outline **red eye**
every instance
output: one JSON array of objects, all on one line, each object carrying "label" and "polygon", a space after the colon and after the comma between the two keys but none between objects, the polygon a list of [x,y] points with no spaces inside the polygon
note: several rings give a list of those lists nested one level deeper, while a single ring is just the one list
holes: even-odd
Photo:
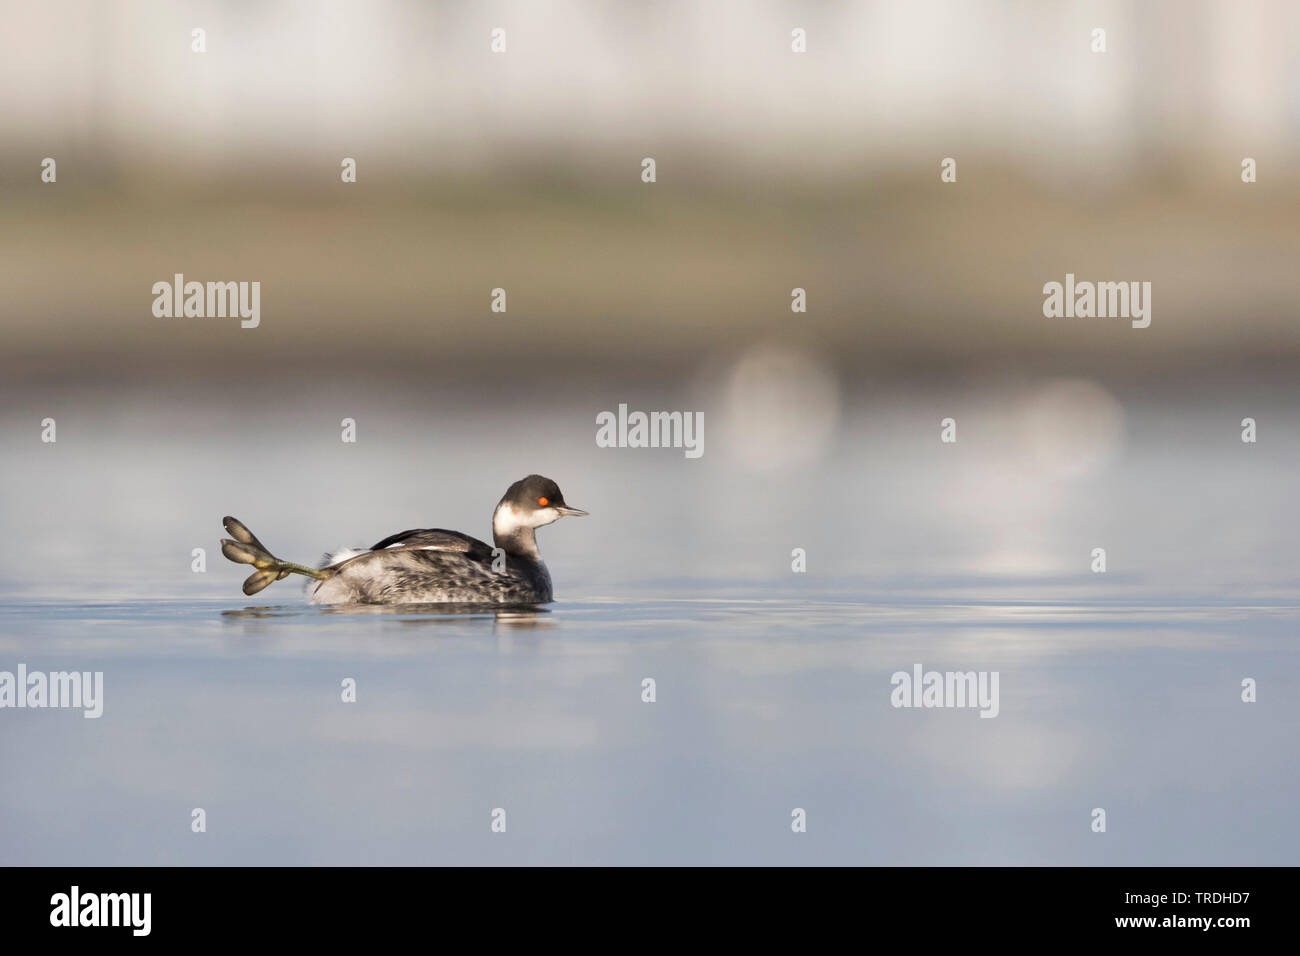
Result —
[{"label": "red eye", "polygon": [[543,507],[547,506],[549,502],[548,498],[544,497],[540,497],[538,500],[538,504]]}]

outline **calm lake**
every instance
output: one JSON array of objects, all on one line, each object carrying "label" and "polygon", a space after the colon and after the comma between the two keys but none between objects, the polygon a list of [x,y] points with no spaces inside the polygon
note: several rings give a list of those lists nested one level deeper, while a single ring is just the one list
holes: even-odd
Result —
[{"label": "calm lake", "polygon": [[[3,434],[8,493],[0,501],[0,670],[103,672],[103,716],[86,720],[77,709],[0,708],[0,862],[28,864],[669,863],[952,864],[1293,864],[1300,855],[1299,665],[1292,474],[1300,438],[1282,394],[1262,389],[1166,402],[1066,383],[949,396],[936,391],[826,399],[816,373],[792,392],[820,408],[821,431],[781,420],[781,405],[636,393],[560,401],[545,419],[511,408],[438,417],[455,399],[358,393],[264,412],[161,395],[99,404],[82,395],[54,404],[58,444],[40,444],[37,409],[9,411]],[[538,533],[559,600],[540,612],[449,614],[446,609],[324,610],[307,606],[294,580],[246,599],[238,589],[247,570],[220,557],[221,515],[237,515],[279,556],[299,561],[411,527],[442,526],[488,536],[491,510],[507,483],[533,470],[557,478],[570,504],[591,511]],[[635,408],[703,409],[705,453],[595,446],[595,414],[623,400]],[[893,675],[928,671],[997,676],[996,718],[975,707],[893,707]],[[1260,418],[1260,442],[1240,441],[1242,408]],[[939,440],[945,414],[960,421],[955,445]],[[339,441],[344,415],[358,422],[358,442]]]},{"label": "calm lake", "polygon": [[[240,601],[9,605],[0,612],[0,653],[33,669],[103,671],[103,716],[86,720],[78,710],[8,710],[0,737],[0,860],[13,864],[811,863],[816,864],[1290,864],[1300,848],[1294,809],[1300,794],[1294,735],[1300,715],[1300,666],[1292,649],[1299,610],[1293,607],[878,603],[845,596],[698,596],[667,599],[572,598],[543,611],[449,615],[369,611],[350,613]],[[890,675],[916,663],[932,669],[999,671],[1000,710],[992,720],[971,709],[892,708]],[[1259,703],[1239,700],[1244,675],[1260,680]],[[1106,809],[1107,833],[1091,832],[1093,808]],[[191,832],[192,809],[206,811],[206,833]],[[794,809],[806,813],[806,833],[791,832]],[[355,703],[341,700],[346,678],[355,679]],[[496,809],[505,810],[505,833],[491,830]],[[655,702],[642,701],[645,678],[654,679]]]}]

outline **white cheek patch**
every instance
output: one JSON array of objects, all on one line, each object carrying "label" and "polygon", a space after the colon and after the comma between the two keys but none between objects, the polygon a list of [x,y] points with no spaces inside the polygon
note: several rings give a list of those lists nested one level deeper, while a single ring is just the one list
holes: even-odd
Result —
[{"label": "white cheek patch", "polygon": [[514,505],[498,508],[494,515],[493,524],[494,535],[507,537],[525,525],[524,518]]},{"label": "white cheek patch", "polygon": [[508,536],[515,531],[525,527],[535,529],[556,521],[561,515],[553,508],[538,509],[530,513],[522,512],[513,505],[498,509],[494,517],[493,528],[495,535]]}]

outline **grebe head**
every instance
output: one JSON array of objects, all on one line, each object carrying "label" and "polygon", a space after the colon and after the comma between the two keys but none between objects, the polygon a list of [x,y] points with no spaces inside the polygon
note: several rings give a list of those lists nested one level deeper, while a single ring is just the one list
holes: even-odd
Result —
[{"label": "grebe head", "polygon": [[[587,516],[587,512],[568,506],[558,485],[552,480],[539,475],[531,475],[512,484],[498,504],[493,516],[493,531],[499,545],[503,540],[520,538],[531,544],[532,530],[554,522],[564,516]],[[536,549],[525,547],[525,551]]]}]

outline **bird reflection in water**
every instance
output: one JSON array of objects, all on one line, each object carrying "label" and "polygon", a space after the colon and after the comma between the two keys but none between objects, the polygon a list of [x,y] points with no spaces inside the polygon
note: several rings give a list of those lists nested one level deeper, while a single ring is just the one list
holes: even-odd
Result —
[{"label": "bird reflection in water", "polygon": [[306,616],[357,615],[383,615],[405,625],[418,626],[459,623],[468,618],[491,619],[497,625],[521,629],[551,628],[555,626],[554,621],[548,619],[550,610],[534,605],[513,605],[441,603],[418,604],[380,605],[357,604],[322,606],[265,606],[223,610],[221,617],[229,623],[245,621]]}]

